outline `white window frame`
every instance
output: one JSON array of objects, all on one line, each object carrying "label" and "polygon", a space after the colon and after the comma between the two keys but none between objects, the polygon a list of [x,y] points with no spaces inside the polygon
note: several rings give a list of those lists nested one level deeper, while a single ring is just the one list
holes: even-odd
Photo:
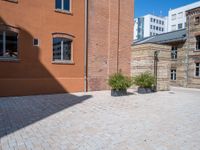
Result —
[{"label": "white window frame", "polygon": [[[56,59],[54,60],[52,56],[52,62],[55,63],[60,63],[69,64],[73,64],[74,62],[73,54],[74,56],[73,51],[73,41],[74,43],[73,39],[64,37],[58,37],[60,36],[56,37],[53,37],[52,42],[54,38],[60,38],[67,39],[71,41],[71,60],[64,60],[63,51],[64,53],[63,44],[63,39],[61,42],[61,59]],[[53,49],[52,47],[52,51],[53,53]]]},{"label": "white window frame", "polygon": [[178,54],[178,47],[176,46],[172,46],[171,53],[171,59],[173,60],[177,60]]},{"label": "white window frame", "polygon": [[177,71],[176,69],[171,69],[171,77],[170,75],[171,81],[176,81],[177,77],[177,73],[176,75]]},{"label": "white window frame", "polygon": [[[72,11],[72,0],[69,0],[70,5],[68,6],[70,7],[69,10],[65,10],[64,7],[64,0],[61,0],[61,9],[57,8],[56,9],[55,7],[56,11],[66,12],[67,13],[71,13]],[[57,0],[55,0],[55,1],[56,1]]]}]

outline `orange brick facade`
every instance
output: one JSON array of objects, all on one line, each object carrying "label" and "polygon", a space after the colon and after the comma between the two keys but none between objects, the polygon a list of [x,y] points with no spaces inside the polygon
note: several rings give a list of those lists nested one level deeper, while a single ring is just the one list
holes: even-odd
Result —
[{"label": "orange brick facade", "polygon": [[[12,26],[18,29],[19,35],[18,39],[19,59],[16,61],[4,61],[0,60],[0,96],[14,96],[23,95],[46,94],[84,91],[84,64],[85,28],[85,0],[71,0],[72,13],[68,14],[55,11],[55,0],[33,0],[35,1],[19,0],[17,3],[8,1],[0,0],[0,24],[4,24]],[[88,0],[88,32],[87,67],[87,73],[88,77],[87,84],[88,90],[104,90],[108,88],[107,83],[107,79],[110,74],[117,72],[117,70],[121,70],[130,76],[130,65],[133,19],[133,0],[100,0]],[[74,37],[73,42],[73,63],[69,64],[52,63],[52,39],[53,33],[63,33],[72,35]],[[40,44],[38,47],[33,46],[33,39],[38,37]]]},{"label": "orange brick facade", "polygon": [[89,0],[89,12],[88,29],[89,29],[88,36],[88,90],[97,90],[108,89],[107,80],[110,75],[120,70],[125,74],[130,75],[130,67],[131,51],[133,19],[133,0],[100,0],[102,1],[96,0]]}]

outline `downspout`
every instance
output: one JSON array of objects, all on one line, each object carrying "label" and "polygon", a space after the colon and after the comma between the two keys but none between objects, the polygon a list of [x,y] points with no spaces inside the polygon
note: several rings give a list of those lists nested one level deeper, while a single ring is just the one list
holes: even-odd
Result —
[{"label": "downspout", "polygon": [[87,61],[88,57],[88,0],[85,0],[85,33],[84,38],[85,38],[84,53],[84,92],[87,92],[88,90],[88,69],[87,64],[88,66],[88,59]]},{"label": "downspout", "polygon": [[188,21],[188,26],[187,41],[186,56],[185,63],[186,67],[185,65],[185,69],[186,81],[184,87],[187,87],[188,85],[188,75],[189,75],[188,71],[189,67],[189,48],[190,34],[190,14],[188,14],[188,19],[187,17]]},{"label": "downspout", "polygon": [[120,0],[118,0],[118,40],[117,53],[117,72],[119,72],[119,48],[120,38],[119,40],[120,32],[120,19],[121,7]]}]

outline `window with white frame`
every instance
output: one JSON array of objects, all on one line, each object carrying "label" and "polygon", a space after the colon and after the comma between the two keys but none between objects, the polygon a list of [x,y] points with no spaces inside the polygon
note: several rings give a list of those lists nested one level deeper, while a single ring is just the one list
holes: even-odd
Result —
[{"label": "window with white frame", "polygon": [[70,12],[71,10],[71,0],[55,0],[55,6],[57,10],[60,10]]},{"label": "window with white frame", "polygon": [[176,60],[177,58],[177,48],[178,50],[177,46],[172,46],[171,53],[171,59]]},{"label": "window with white frame", "polygon": [[196,36],[196,50],[200,51],[200,36]]},{"label": "window with white frame", "polygon": [[200,77],[200,62],[196,63],[195,64],[195,75],[196,77]]},{"label": "window with white frame", "polygon": [[176,69],[171,69],[171,80],[175,81],[176,79]]},{"label": "window with white frame", "polygon": [[18,33],[14,32],[15,31],[4,30],[0,30],[0,59],[17,59],[18,55]]},{"label": "window with white frame", "polygon": [[72,40],[67,38],[61,37],[54,37],[53,40],[53,61],[58,62],[70,62],[74,61],[72,59]]}]

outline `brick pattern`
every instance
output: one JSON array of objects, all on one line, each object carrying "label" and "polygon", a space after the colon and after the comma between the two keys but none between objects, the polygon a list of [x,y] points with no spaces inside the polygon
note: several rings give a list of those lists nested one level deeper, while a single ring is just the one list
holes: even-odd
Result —
[{"label": "brick pattern", "polygon": [[117,72],[117,65],[119,65],[118,69],[124,73],[130,76],[130,64],[132,35],[133,19],[132,21],[133,15],[133,0],[121,1],[123,0],[104,0],[100,1],[96,0],[89,0],[89,19],[88,24],[89,28],[88,39],[88,90],[99,90],[108,89],[107,80],[110,75]]},{"label": "brick pattern", "polygon": [[159,59],[158,66],[158,72],[157,89],[161,91],[168,90],[169,90],[170,80],[170,64],[171,66],[170,57],[170,51],[171,47],[169,46],[160,45],[156,44],[144,44],[140,45],[137,45],[132,47],[132,53],[131,68],[131,72],[132,76],[134,76],[138,75],[147,71],[152,73],[153,75],[154,73],[154,52],[158,50],[160,50],[160,52],[158,58]]}]

